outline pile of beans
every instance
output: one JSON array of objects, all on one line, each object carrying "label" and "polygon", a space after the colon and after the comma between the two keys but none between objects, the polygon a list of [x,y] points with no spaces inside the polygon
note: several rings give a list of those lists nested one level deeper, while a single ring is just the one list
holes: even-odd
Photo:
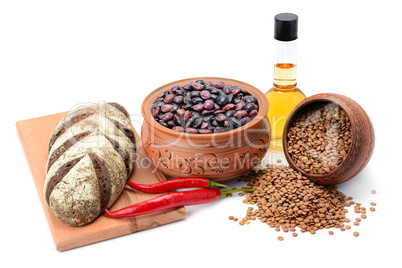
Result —
[{"label": "pile of beans", "polygon": [[[296,228],[300,228],[300,233],[309,232],[312,234],[321,229],[338,228],[342,231],[349,230],[352,228],[349,224],[351,220],[345,216],[348,211],[347,207],[354,205],[354,211],[358,216],[353,223],[354,226],[359,226],[362,219],[367,219],[366,208],[359,203],[354,202],[352,197],[347,197],[342,193],[338,191],[336,186],[324,186],[316,184],[305,177],[293,169],[285,166],[281,166],[271,165],[264,169],[256,170],[252,170],[244,180],[248,182],[246,189],[253,189],[256,191],[247,193],[243,203],[257,205],[257,210],[252,207],[248,207],[246,216],[239,221],[239,225],[250,224],[250,220],[254,220],[258,219],[277,231],[292,232],[292,236],[297,237]],[[370,211],[374,212],[376,203],[371,201]],[[239,219],[230,215],[229,220],[237,221]],[[328,230],[329,235],[335,234],[332,230]],[[354,232],[353,236],[359,236],[359,232]],[[279,235],[278,240],[282,241],[284,238]],[[372,194],[377,193],[373,189]],[[244,193],[239,193],[239,195],[244,195]]]},{"label": "pile of beans", "polygon": [[349,152],[352,140],[351,133],[351,124],[346,112],[334,103],[326,103],[310,107],[294,120],[292,125],[287,134],[288,140],[288,152],[297,166],[309,174],[324,174],[328,173],[337,167],[342,163]]},{"label": "pile of beans", "polygon": [[156,121],[162,125],[173,130],[183,132],[194,134],[207,134],[224,132],[237,128],[250,122],[258,113],[258,100],[240,87],[227,85],[220,81],[215,81],[205,82],[202,78],[193,82],[182,86],[176,85],[158,96],[151,108],[152,114]]}]

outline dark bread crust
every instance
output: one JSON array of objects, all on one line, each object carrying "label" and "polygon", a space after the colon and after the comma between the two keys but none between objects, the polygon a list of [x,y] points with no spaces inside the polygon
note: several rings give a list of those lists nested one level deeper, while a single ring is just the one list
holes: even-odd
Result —
[{"label": "dark bread crust", "polygon": [[111,196],[111,184],[109,179],[107,179],[111,176],[105,164],[102,160],[98,158],[96,154],[90,153],[89,156],[90,157],[94,167],[95,171],[99,184],[99,197],[101,205],[101,211],[103,211],[107,206],[110,200]]},{"label": "dark bread crust", "polygon": [[111,105],[117,109],[121,112],[129,119],[130,119],[130,116],[127,111],[123,106],[118,103],[114,102],[111,102],[107,104]]},{"label": "dark bread crust", "polygon": [[73,125],[81,121],[94,114],[96,111],[92,109],[84,108],[82,108],[74,112],[77,114],[71,118],[67,120],[62,121],[63,123],[57,128],[55,130],[49,142],[49,146],[48,151],[50,152],[51,149],[54,143],[57,139],[60,136]]},{"label": "dark bread crust", "polygon": [[65,151],[66,151],[76,143],[91,133],[89,132],[83,132],[85,133],[80,133],[74,136],[66,141],[52,153],[49,157],[47,169],[48,172],[49,170],[54,163],[55,162],[59,159],[60,155],[61,157]]},{"label": "dark bread crust", "polygon": [[46,188],[45,197],[47,203],[49,203],[49,199],[52,192],[55,187],[64,177],[83,157],[79,157],[68,162],[61,167],[56,173],[56,174],[49,179],[48,187]]}]

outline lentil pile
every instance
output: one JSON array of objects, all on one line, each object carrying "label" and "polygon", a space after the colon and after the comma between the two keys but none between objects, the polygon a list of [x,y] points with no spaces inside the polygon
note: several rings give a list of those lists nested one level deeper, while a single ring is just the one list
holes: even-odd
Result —
[{"label": "lentil pile", "polygon": [[176,85],[158,96],[151,108],[152,114],[156,121],[162,125],[176,131],[197,134],[207,134],[224,132],[237,128],[250,122],[258,113],[259,108],[257,99],[241,88],[237,86],[232,86],[225,84],[221,81],[215,81],[205,82],[202,78],[190,83],[182,86]]},{"label": "lentil pile", "polygon": [[[297,238],[296,228],[300,228],[300,233],[309,232],[312,234],[321,229],[338,228],[342,231],[351,230],[350,219],[345,217],[348,212],[347,207],[354,205],[354,213],[361,214],[353,223],[354,226],[358,226],[362,220],[367,218],[366,212],[366,208],[362,207],[360,203],[355,203],[352,197],[346,197],[342,192],[338,191],[336,186],[326,186],[318,185],[291,168],[291,167],[271,165],[264,169],[251,171],[244,180],[248,182],[246,189],[254,189],[255,191],[251,193],[247,193],[243,203],[253,205],[257,205],[257,210],[253,206],[248,207],[246,216],[239,223],[240,225],[249,224],[251,220],[259,219],[263,223],[265,223],[277,231],[289,232],[293,232],[292,236]],[[371,207],[369,211],[374,211],[375,202],[370,202]],[[229,219],[237,221],[236,217],[230,216]],[[328,233],[333,236],[335,234],[331,229]],[[359,232],[353,232],[354,236],[359,236]],[[281,242],[284,238],[279,236],[278,238]],[[244,193],[239,193],[239,195],[244,195]]]},{"label": "lentil pile", "polygon": [[275,166],[271,166],[270,168],[258,171],[250,175],[250,179],[246,188],[251,188],[256,190],[246,195],[246,202],[253,204],[257,204],[258,208],[249,215],[256,216],[262,222],[266,222],[271,228],[282,228],[283,231],[287,231],[291,228],[300,227],[302,232],[314,232],[320,229],[333,227],[339,228],[344,221],[347,210],[343,209],[347,200],[345,195],[337,190],[335,186],[325,187],[314,183],[291,168]]},{"label": "lentil pile", "polygon": [[326,174],[340,165],[347,155],[350,149],[352,139],[351,136],[351,124],[349,118],[344,110],[339,107],[336,103],[323,103],[307,109],[300,114],[294,121],[287,134],[288,140],[288,152],[297,166],[309,174]]}]

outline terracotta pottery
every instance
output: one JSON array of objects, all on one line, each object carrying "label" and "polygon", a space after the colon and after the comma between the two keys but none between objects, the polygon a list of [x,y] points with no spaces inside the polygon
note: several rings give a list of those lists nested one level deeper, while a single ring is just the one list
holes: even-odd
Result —
[{"label": "terracotta pottery", "polygon": [[141,131],[141,140],[147,155],[158,169],[171,177],[200,176],[219,182],[223,182],[237,177],[249,171],[260,162],[269,148],[270,138],[270,129],[269,122],[265,115],[268,111],[268,101],[260,90],[244,82],[220,77],[202,77],[206,82],[216,80],[222,81],[226,84],[239,86],[258,99],[259,111],[256,117],[244,126],[225,132],[213,134],[191,134],[175,131],[161,125],[154,119],[151,113],[151,107],[157,96],[175,85],[184,85],[200,78],[192,78],[175,81],[158,88],[148,95],[142,103],[142,113],[144,120]]},{"label": "terracotta pottery", "polygon": [[[330,93],[325,93],[312,96],[304,100],[297,106],[295,108],[289,116],[284,129],[283,138],[283,145],[285,157],[292,168],[300,172],[314,182],[324,185],[333,185],[347,181],[354,177],[362,171],[369,161],[373,152],[375,141],[374,130],[369,117],[359,104],[347,97],[342,95]],[[288,139],[287,134],[293,123],[294,118],[307,107],[318,104],[319,103],[335,103],[347,113],[351,123],[352,140],[349,152],[344,160],[339,166],[328,173],[324,174],[309,174],[296,166],[288,152]]]}]

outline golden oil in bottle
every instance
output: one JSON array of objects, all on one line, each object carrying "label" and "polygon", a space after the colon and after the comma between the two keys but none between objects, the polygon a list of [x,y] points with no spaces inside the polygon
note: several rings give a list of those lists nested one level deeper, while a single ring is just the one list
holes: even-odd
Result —
[{"label": "golden oil in bottle", "polygon": [[297,63],[296,65],[297,53],[297,23],[298,19],[297,15],[289,13],[282,13],[275,16],[275,29],[276,57],[274,67],[274,78],[273,87],[265,94],[268,100],[269,104],[267,116],[270,122],[271,130],[271,145],[277,147],[283,147],[282,142],[282,137],[285,124],[288,117],[292,111],[301,101],[305,99],[305,95],[296,87],[297,83],[296,79]]},{"label": "golden oil in bottle", "polygon": [[296,86],[296,65],[289,63],[282,64],[280,63],[275,65],[274,86],[265,94],[269,102],[269,108],[267,116],[270,122],[271,128],[271,145],[278,147],[282,147],[282,137],[285,124],[289,115],[292,111],[301,101],[305,99],[305,95]]}]

